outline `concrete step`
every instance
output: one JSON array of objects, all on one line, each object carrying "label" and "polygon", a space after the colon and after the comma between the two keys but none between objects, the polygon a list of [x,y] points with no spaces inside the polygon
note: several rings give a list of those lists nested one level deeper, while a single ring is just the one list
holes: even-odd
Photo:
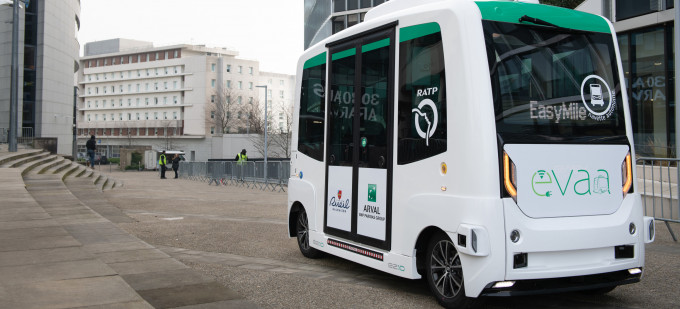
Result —
[{"label": "concrete step", "polygon": [[60,157],[56,155],[46,155],[48,156],[41,157],[35,160],[30,161],[25,163],[18,167],[22,171],[22,175],[32,172],[35,170],[40,168],[45,165],[53,164],[53,162],[57,161]]},{"label": "concrete step", "polygon": [[46,173],[49,169],[64,162],[65,158],[58,156],[55,155],[55,159],[39,166],[38,166],[30,172],[37,174],[42,174]]},{"label": "concrete step", "polygon": [[0,167],[7,167],[6,164],[13,161],[19,160],[22,158],[34,155],[34,154],[38,154],[43,152],[42,150],[28,149],[21,149],[16,152],[11,153],[5,152],[3,152],[0,156]]},{"label": "concrete step", "polygon": [[48,152],[39,152],[41,153],[36,153],[24,156],[10,160],[1,166],[0,167],[11,168],[18,168],[22,169],[22,170],[31,165],[31,161],[32,162],[43,159],[51,154]]}]

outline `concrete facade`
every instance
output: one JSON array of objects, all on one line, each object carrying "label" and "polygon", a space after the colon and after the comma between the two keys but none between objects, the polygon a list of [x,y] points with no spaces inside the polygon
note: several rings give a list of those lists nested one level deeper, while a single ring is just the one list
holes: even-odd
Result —
[{"label": "concrete facade", "polygon": [[[58,137],[57,153],[71,155],[73,151],[73,134],[74,74],[78,66],[79,43],[77,39],[77,32],[79,28],[80,2],[76,0],[56,1],[38,1],[30,1],[29,8],[21,8],[20,14],[19,45],[19,65],[18,118],[20,126],[32,128],[34,137]],[[8,128],[10,91],[12,23],[1,23],[0,28],[0,89],[0,128]],[[0,19],[7,21],[12,21],[12,7],[0,6]]]},{"label": "concrete facade", "polygon": [[[169,149],[186,151],[187,159],[201,161],[213,158],[231,158],[230,138],[223,140],[223,133],[247,132],[245,119],[221,129],[215,120],[216,102],[227,97],[237,107],[250,103],[264,102],[264,91],[255,86],[267,84],[270,95],[269,100],[278,111],[293,105],[295,77],[291,75],[260,72],[259,61],[237,58],[238,52],[224,48],[211,48],[201,45],[179,45],[154,47],[152,43],[120,39],[88,43],[84,46],[88,54],[81,59],[78,80],[80,91],[78,103],[78,124],[79,152],[84,152],[84,143],[93,133],[100,141],[100,149],[110,157],[117,157],[116,147],[131,145],[149,145],[155,150]],[[279,124],[279,111],[269,116],[276,119],[275,129]]]}]

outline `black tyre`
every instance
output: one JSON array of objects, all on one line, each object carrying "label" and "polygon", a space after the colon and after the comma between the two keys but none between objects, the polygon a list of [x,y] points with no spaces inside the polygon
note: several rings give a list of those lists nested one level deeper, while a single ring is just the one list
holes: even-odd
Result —
[{"label": "black tyre", "polygon": [[296,223],[297,241],[301,252],[305,257],[314,259],[319,258],[323,256],[323,252],[320,251],[311,247],[309,243],[309,231],[308,218],[303,207],[298,213]]},{"label": "black tyre", "polygon": [[475,299],[466,297],[463,276],[463,270],[458,252],[452,242],[444,232],[437,232],[430,240],[425,257],[426,279],[429,287],[439,304],[446,308],[468,308],[473,306]]}]

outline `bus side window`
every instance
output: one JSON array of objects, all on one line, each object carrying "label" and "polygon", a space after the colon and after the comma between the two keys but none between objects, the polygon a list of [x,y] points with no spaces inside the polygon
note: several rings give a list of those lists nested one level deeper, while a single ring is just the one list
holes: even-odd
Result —
[{"label": "bus side window", "polygon": [[305,62],[301,84],[301,92],[298,133],[298,143],[297,147],[298,151],[318,161],[323,161],[324,142],[323,144],[325,128],[324,124],[325,104],[325,87],[326,65],[325,61],[326,53],[323,53]]},{"label": "bus side window", "polygon": [[400,29],[399,90],[398,97],[398,153],[397,160],[398,164],[406,164],[418,161],[445,152],[447,148],[446,115],[446,100],[444,58],[440,28],[437,23],[428,23]]}]

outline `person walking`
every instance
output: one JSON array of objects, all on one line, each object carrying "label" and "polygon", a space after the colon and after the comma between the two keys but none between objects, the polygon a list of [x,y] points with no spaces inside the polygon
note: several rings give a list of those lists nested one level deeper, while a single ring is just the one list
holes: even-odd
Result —
[{"label": "person walking", "polygon": [[172,159],[172,168],[175,174],[175,177],[173,178],[177,179],[178,177],[178,172],[179,164],[180,160],[184,160],[185,159],[178,154],[175,154]]},{"label": "person walking", "polygon": [[86,143],[87,154],[90,162],[91,168],[94,169],[95,154],[96,148],[96,142],[95,135],[91,135],[91,137]]},{"label": "person walking", "polygon": [[160,178],[162,179],[166,179],[165,175],[166,169],[167,160],[166,158],[165,151],[162,151],[162,152],[159,158],[159,165],[161,170],[161,174]]}]

